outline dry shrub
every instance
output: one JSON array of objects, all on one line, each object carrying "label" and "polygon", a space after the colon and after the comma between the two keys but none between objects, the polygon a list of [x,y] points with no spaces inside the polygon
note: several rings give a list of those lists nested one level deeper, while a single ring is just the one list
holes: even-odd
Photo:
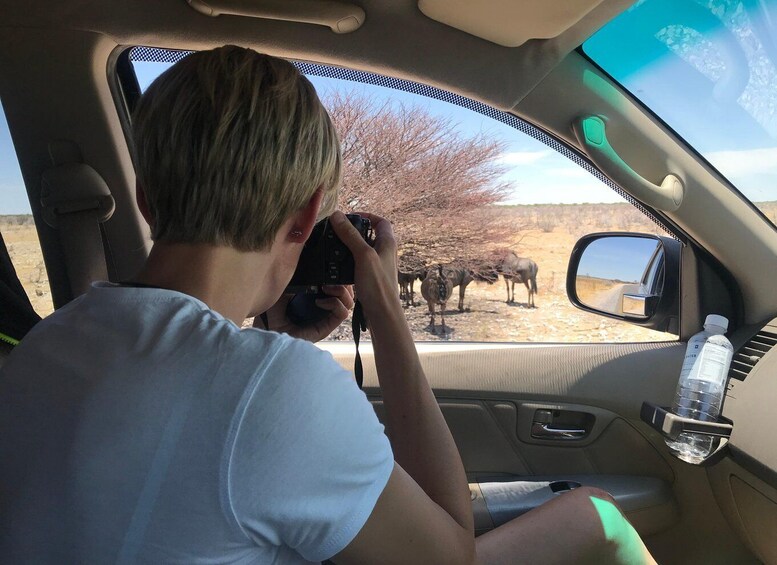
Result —
[{"label": "dry shrub", "polygon": [[497,160],[505,150],[504,143],[485,134],[464,136],[452,121],[432,115],[422,107],[388,103],[377,104],[363,94],[334,92],[324,99],[341,139],[344,162],[344,174],[339,206],[346,211],[370,211],[392,220],[401,256],[407,256],[407,263],[471,262],[480,260],[489,250],[510,240],[516,227],[496,205],[503,201],[512,186],[502,179],[506,168]]}]

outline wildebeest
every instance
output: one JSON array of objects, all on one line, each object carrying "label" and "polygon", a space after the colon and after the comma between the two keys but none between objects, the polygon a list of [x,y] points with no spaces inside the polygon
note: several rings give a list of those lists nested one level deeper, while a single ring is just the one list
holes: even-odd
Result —
[{"label": "wildebeest", "polygon": [[414,305],[414,284],[415,280],[423,281],[426,275],[426,269],[417,269],[407,272],[398,269],[398,282],[400,289],[400,299],[404,300],[405,305]]},{"label": "wildebeest", "polygon": [[459,292],[458,311],[464,312],[464,304],[465,292],[468,285],[475,280],[491,284],[498,280],[498,274],[494,274],[493,269],[483,269],[481,264],[478,268],[467,268],[455,263],[444,265],[443,270],[445,275],[451,282],[454,288],[459,286]]},{"label": "wildebeest", "polygon": [[499,271],[503,276],[505,281],[507,292],[507,303],[515,303],[514,288],[516,282],[521,282],[526,286],[528,293],[528,298],[527,305],[532,308],[536,307],[534,297],[538,293],[536,279],[538,271],[538,265],[532,259],[519,257],[514,252],[509,251],[499,264]]},{"label": "wildebeest", "polygon": [[404,301],[405,306],[414,305],[414,286],[415,280],[423,281],[427,274],[427,268],[424,261],[413,250],[405,253],[398,258],[398,282],[400,290],[400,299]]},{"label": "wildebeest", "polygon": [[436,270],[432,268],[421,283],[421,293],[427,303],[431,317],[430,326],[435,334],[435,308],[439,304],[443,335],[446,333],[446,329],[444,317],[447,301],[452,296],[453,285],[450,279],[444,274],[442,265],[438,265]]},{"label": "wildebeest", "polygon": [[456,265],[445,265],[442,271],[444,275],[452,284],[452,288],[459,287],[459,293],[458,310],[463,313],[464,309],[464,299],[466,288],[474,279],[474,278],[470,270]]}]

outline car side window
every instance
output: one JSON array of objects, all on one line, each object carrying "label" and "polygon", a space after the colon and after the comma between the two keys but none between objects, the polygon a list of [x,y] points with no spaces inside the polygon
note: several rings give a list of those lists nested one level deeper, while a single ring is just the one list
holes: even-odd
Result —
[{"label": "car side window", "polygon": [[[566,296],[567,263],[574,245],[581,236],[606,230],[668,235],[667,231],[589,164],[561,143],[516,117],[452,93],[414,83],[338,68],[295,62],[317,90],[340,135],[345,169],[338,204],[344,211],[370,211],[391,219],[399,249],[398,288],[408,322],[417,341],[518,342],[621,342],[677,340],[674,336],[575,309]],[[140,90],[185,53],[134,47],[129,56]],[[330,339],[351,339],[350,324],[345,324]],[[661,273],[648,273],[650,280],[659,283]]]},{"label": "car side window", "polygon": [[29,202],[3,108],[0,103],[0,186],[4,195],[0,205],[0,231],[18,277],[36,312],[43,318],[54,310],[48,278],[38,237]]},{"label": "car side window", "polygon": [[[525,132],[530,129],[524,122],[507,123],[464,106],[391,88],[318,75],[309,75],[334,121],[342,138],[345,173],[339,204],[349,210],[368,209],[391,219],[399,245],[398,285],[407,318],[416,340],[449,340],[473,342],[608,342],[677,340],[676,336],[581,311],[572,305],[566,295],[567,263],[575,242],[583,235],[607,230],[669,235],[667,231],[605,182],[558,151],[558,142],[549,145]],[[657,256],[644,276],[653,287],[661,284],[661,260]]]}]

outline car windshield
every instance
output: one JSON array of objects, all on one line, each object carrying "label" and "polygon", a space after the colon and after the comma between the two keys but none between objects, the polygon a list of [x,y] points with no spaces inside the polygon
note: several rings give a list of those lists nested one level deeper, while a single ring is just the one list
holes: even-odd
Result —
[{"label": "car windshield", "polygon": [[756,205],[773,224],[777,224],[777,0],[640,0],[583,44],[583,51],[595,62],[679,134],[746,197]]}]

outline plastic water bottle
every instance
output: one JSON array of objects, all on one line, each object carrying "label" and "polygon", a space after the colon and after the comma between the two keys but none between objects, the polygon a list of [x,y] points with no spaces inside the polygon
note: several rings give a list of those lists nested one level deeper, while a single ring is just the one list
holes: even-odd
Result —
[{"label": "plastic water bottle", "polygon": [[[724,335],[728,327],[728,320],[721,315],[707,315],[703,331],[696,334],[689,340],[683,364],[672,410],[676,415],[703,421],[717,421],[725,393],[727,377],[733,354],[733,348],[730,342]],[[697,433],[683,433],[675,440],[666,440],[667,445],[678,458],[690,463],[698,463],[705,459],[713,450],[713,444],[717,445],[717,438]]]}]

